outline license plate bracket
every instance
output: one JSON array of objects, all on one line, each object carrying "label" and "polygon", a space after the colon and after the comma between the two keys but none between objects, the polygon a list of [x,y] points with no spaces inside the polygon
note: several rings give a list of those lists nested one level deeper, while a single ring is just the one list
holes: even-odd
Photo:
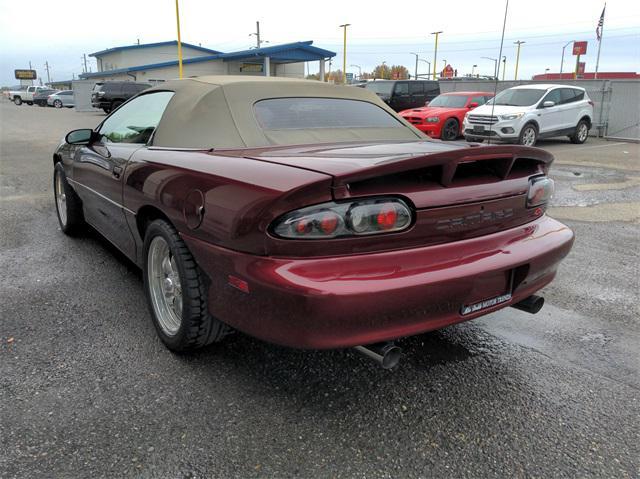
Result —
[{"label": "license plate bracket", "polygon": [[506,281],[503,283],[502,292],[498,293],[497,289],[494,294],[481,300],[470,302],[461,306],[459,315],[464,316],[484,310],[510,301],[512,298],[514,275],[514,270],[509,270],[501,273]]},{"label": "license plate bracket", "polygon": [[484,132],[485,130],[485,126],[483,125],[473,125],[473,131],[476,132]]}]

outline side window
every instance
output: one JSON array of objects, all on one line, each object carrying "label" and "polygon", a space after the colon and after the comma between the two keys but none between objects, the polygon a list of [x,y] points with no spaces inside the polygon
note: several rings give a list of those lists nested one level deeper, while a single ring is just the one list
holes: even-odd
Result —
[{"label": "side window", "polygon": [[561,97],[560,90],[562,89],[555,89],[551,91],[543,98],[542,103],[546,101],[553,101],[558,106],[561,102]]},{"label": "side window", "polygon": [[576,95],[575,94],[575,90],[570,88],[564,88],[560,89],[560,91],[561,96],[562,100],[560,103],[565,104],[577,101]]},{"label": "side window", "polygon": [[173,92],[163,91],[143,95],[125,104],[104,121],[99,130],[107,142],[118,143],[133,143],[142,144],[147,143],[151,135],[158,124],[167,105],[173,96]]},{"label": "side window", "polygon": [[408,83],[404,82],[400,82],[402,83],[396,83],[394,91],[394,94],[398,96],[405,96],[409,94],[409,87]]},{"label": "side window", "polygon": [[123,87],[123,94],[132,96],[138,93],[140,91],[139,90],[135,84],[131,83],[125,83]]},{"label": "side window", "polygon": [[413,95],[423,95],[424,93],[424,85],[423,83],[418,81],[414,81],[409,83],[409,93]]},{"label": "side window", "polygon": [[574,101],[580,101],[584,100],[585,95],[585,91],[583,90],[574,89],[575,99]]},{"label": "side window", "polygon": [[486,100],[485,96],[475,96],[471,98],[470,103],[477,103],[479,107],[480,106],[483,105],[486,101]]}]

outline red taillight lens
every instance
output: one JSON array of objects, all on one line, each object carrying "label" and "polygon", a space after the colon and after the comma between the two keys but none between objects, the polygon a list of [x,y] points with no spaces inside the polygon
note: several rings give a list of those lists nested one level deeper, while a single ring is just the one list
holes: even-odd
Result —
[{"label": "red taillight lens", "polygon": [[295,239],[316,239],[366,235],[404,230],[410,226],[412,218],[411,210],[402,200],[385,198],[381,199],[376,198],[347,203],[328,203],[298,210],[285,215],[275,222],[270,229],[276,236]]},{"label": "red taillight lens", "polygon": [[545,177],[539,177],[531,179],[527,196],[527,207],[533,207],[548,203],[554,192],[554,182],[552,179]]}]

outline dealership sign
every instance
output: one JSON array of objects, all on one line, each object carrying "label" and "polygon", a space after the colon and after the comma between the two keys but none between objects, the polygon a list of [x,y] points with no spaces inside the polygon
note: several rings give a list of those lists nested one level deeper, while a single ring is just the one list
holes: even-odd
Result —
[{"label": "dealership sign", "polygon": [[586,63],[584,62],[579,62],[578,65],[577,70],[577,74],[580,75],[584,75],[586,66]]},{"label": "dealership sign", "polygon": [[588,42],[586,41],[574,41],[573,46],[573,54],[574,56],[579,55],[583,55],[587,53],[587,46]]},{"label": "dealership sign", "polygon": [[18,70],[14,70],[15,75],[15,79],[22,80],[34,80],[38,77],[35,70],[27,69],[16,69]]},{"label": "dealership sign", "polygon": [[264,71],[264,65],[261,63],[242,63],[240,67],[240,71],[243,73],[260,73]]}]

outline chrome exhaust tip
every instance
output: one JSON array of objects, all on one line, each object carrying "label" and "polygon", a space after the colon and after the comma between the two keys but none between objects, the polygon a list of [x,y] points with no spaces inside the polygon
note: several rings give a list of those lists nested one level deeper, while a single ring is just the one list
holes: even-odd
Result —
[{"label": "chrome exhaust tip", "polygon": [[517,303],[511,306],[515,308],[527,312],[531,314],[535,314],[539,312],[542,308],[544,304],[544,298],[536,295],[532,295]]},{"label": "chrome exhaust tip", "polygon": [[383,343],[380,343],[363,346],[357,346],[352,348],[364,356],[376,362],[384,369],[392,369],[399,363],[403,350],[392,342],[387,342]]}]

